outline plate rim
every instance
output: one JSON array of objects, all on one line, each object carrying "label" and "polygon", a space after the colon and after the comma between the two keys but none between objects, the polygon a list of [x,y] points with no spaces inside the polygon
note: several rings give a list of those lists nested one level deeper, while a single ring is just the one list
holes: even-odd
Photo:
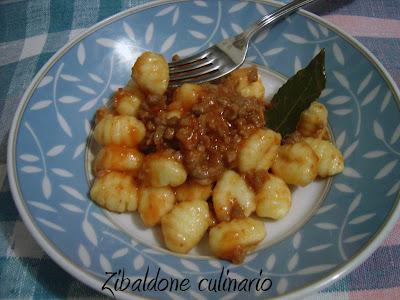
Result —
[{"label": "plate rim", "polygon": [[[173,3],[188,2],[188,0],[156,0],[130,8],[110,16],[86,29],[59,49],[42,67],[34,77],[22,96],[17,108],[10,128],[7,146],[7,173],[12,196],[20,216],[30,233],[42,248],[51,258],[54,262],[79,281],[91,287],[96,291],[107,295],[105,290],[99,290],[103,282],[100,279],[68,259],[56,245],[41,231],[27,207],[24,199],[21,194],[17,179],[15,150],[16,146],[17,130],[20,126],[21,117],[34,91],[42,78],[58,59],[80,41],[97,30],[124,17],[137,13],[150,8]],[[312,282],[283,295],[274,298],[296,299],[321,290],[328,285],[341,278],[352,271],[368,258],[382,243],[396,223],[400,216],[400,192],[398,192],[395,202],[384,221],[366,244],[362,247],[342,265],[333,269],[330,273],[318,280]],[[312,20],[330,29],[357,49],[375,68],[380,74],[394,95],[395,101],[400,111],[400,91],[392,77],[375,55],[356,39],[335,25],[312,13],[301,9],[295,13]],[[151,299],[142,295],[138,295],[125,292],[116,292],[117,297],[124,299],[131,299],[135,297],[139,299]],[[245,0],[249,2],[263,3],[282,7],[282,2],[271,0]]]}]

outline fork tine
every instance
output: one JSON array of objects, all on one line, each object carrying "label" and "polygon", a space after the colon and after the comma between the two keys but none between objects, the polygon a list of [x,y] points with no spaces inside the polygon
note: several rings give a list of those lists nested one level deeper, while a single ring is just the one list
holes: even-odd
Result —
[{"label": "fork tine", "polygon": [[221,77],[221,74],[219,70],[218,69],[211,72],[207,73],[197,77],[191,78],[181,79],[177,80],[177,79],[170,80],[169,85],[171,87],[176,87],[180,86],[185,83],[197,83],[197,84],[206,82],[211,81],[220,77]]},{"label": "fork tine", "polygon": [[173,75],[181,73],[195,70],[206,66],[212,64],[215,60],[217,58],[212,58],[210,59],[204,59],[197,61],[194,63],[177,67],[170,68],[169,71],[170,75]]},{"label": "fork tine", "polygon": [[194,62],[205,58],[210,52],[210,48],[208,49],[206,49],[196,54],[179,60],[175,62],[171,62],[168,64],[170,68],[177,67],[182,65],[189,64]]},{"label": "fork tine", "polygon": [[193,70],[192,72],[183,72],[175,74],[174,73],[171,77],[170,75],[170,80],[174,81],[177,80],[181,80],[188,79],[201,76],[211,72],[213,72],[219,69],[219,66],[217,65],[212,64],[201,68]]}]

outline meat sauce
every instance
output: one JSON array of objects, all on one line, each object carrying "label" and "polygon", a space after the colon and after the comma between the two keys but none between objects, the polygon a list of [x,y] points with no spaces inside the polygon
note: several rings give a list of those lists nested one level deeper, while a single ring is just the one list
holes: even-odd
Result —
[{"label": "meat sauce", "polygon": [[[169,105],[173,100],[174,90],[169,90],[165,96],[148,96],[140,108],[138,118],[146,125],[146,135],[139,148],[145,153],[160,151],[171,148],[181,152],[185,168],[190,176],[199,183],[207,184],[216,181],[226,168],[233,169],[237,168],[237,154],[241,141],[249,136],[257,129],[265,126],[264,112],[265,106],[264,100],[252,97],[243,97],[237,90],[238,78],[228,77],[215,84],[202,84],[197,102],[189,110],[185,109],[180,117],[171,116]],[[258,76],[256,68],[252,68],[248,74],[249,83],[256,81]]]}]

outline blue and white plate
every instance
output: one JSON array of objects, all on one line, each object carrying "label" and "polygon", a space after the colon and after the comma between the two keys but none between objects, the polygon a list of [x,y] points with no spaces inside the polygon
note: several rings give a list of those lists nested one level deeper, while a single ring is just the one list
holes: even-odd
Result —
[{"label": "blue and white plate", "polygon": [[[283,221],[266,223],[268,236],[265,242],[240,265],[234,265],[211,257],[203,244],[187,255],[176,255],[163,249],[159,231],[143,228],[137,218],[127,214],[110,214],[92,203],[88,197],[90,181],[88,137],[91,131],[91,121],[96,109],[106,103],[114,90],[126,83],[130,76],[130,68],[137,56],[145,50],[161,52],[169,59],[177,52],[184,56],[207,47],[223,38],[237,34],[258,18],[276,8],[276,3],[253,1],[181,1],[157,2],[125,11],[98,24],[57,52],[37,75],[24,95],[15,117],[10,135],[8,153],[8,172],[13,195],[20,213],[28,228],[39,243],[54,260],[75,277],[97,290],[101,289],[108,276],[104,273],[123,269],[131,281],[144,279],[147,267],[151,278],[160,267],[160,278],[187,278],[192,288],[184,292],[117,292],[120,298],[139,296],[146,298],[197,299],[255,299],[283,295],[287,298],[298,297],[319,289],[355,268],[375,250],[393,226],[399,214],[400,160],[399,91],[380,63],[359,43],[335,27],[315,16],[304,11],[291,16],[258,36],[251,45],[248,60],[259,65],[270,96],[285,78],[306,65],[321,48],[326,48],[327,86],[320,100],[329,109],[329,122],[336,144],[344,154],[346,167],[343,173],[329,180],[320,180],[305,188],[294,190],[293,209]],[[272,288],[264,292],[252,286],[249,292],[207,291],[208,283],[218,279],[223,268],[229,271],[229,277],[238,280],[271,278]],[[200,281],[206,292],[197,288]]]}]

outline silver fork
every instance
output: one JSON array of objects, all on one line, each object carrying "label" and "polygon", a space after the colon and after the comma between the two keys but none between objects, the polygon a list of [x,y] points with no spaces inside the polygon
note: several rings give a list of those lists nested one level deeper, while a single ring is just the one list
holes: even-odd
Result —
[{"label": "silver fork", "polygon": [[201,83],[217,79],[231,72],[241,66],[245,59],[248,49],[250,40],[259,30],[289,14],[295,10],[316,0],[295,0],[283,6],[272,13],[261,18],[240,34],[231,38],[225,39],[211,47],[189,57],[184,58],[175,62],[169,63],[169,71],[170,77],[169,86],[176,87],[188,82],[193,83]]}]

